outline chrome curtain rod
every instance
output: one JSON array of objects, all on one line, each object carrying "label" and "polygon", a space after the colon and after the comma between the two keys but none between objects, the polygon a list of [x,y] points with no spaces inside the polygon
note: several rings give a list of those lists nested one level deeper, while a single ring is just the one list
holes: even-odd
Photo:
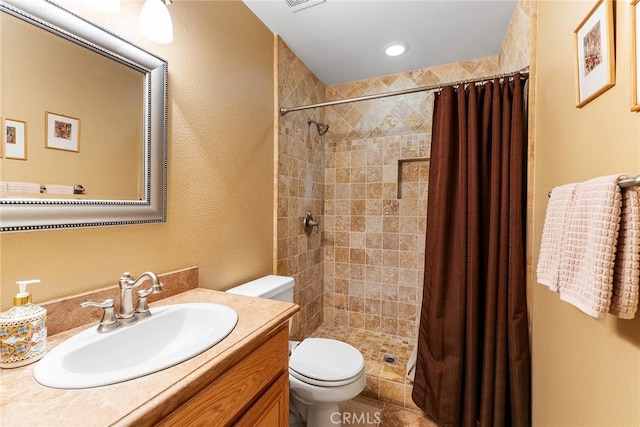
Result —
[{"label": "chrome curtain rod", "polygon": [[348,103],[382,98],[401,95],[409,94],[426,91],[438,90],[448,86],[457,86],[471,83],[484,82],[496,79],[501,79],[511,77],[518,73],[529,76],[529,68],[528,66],[518,71],[479,78],[458,81],[451,83],[443,83],[435,85],[425,86],[390,92],[368,95],[357,97],[319,103],[302,106],[290,107],[280,107],[280,115],[283,116],[290,112],[305,110],[314,108],[330,106]]}]

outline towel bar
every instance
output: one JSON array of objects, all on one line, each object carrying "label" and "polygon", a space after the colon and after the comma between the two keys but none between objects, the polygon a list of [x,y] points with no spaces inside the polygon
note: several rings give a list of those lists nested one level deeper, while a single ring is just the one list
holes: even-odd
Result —
[{"label": "towel bar", "polygon": [[[640,175],[639,175],[634,178],[627,179],[623,180],[622,180],[617,184],[622,188],[627,188],[635,186],[640,186]],[[551,195],[551,191],[548,192],[548,197],[552,196]]]},{"label": "towel bar", "polygon": [[[73,186],[73,193],[76,194],[81,194],[85,192],[85,187],[79,184],[77,184]],[[40,193],[47,193],[46,185],[40,185]]]},{"label": "towel bar", "polygon": [[618,185],[622,188],[626,188],[634,186],[640,186],[640,175],[634,178],[623,180],[618,183]]}]

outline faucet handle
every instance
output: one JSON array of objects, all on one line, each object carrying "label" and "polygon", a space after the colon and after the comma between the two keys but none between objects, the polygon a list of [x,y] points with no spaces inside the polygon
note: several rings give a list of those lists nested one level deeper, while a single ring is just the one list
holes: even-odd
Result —
[{"label": "faucet handle", "polygon": [[114,310],[114,299],[109,298],[100,302],[88,301],[80,303],[80,306],[84,308],[87,307],[98,307],[103,309],[103,315],[97,328],[98,333],[108,332],[116,329],[121,326],[121,325],[116,316]]},{"label": "faucet handle", "polygon": [[310,235],[311,235],[313,228],[316,227],[316,231],[318,234],[319,230],[319,222],[315,221],[310,211],[307,211],[307,212],[303,218],[303,227],[305,234]]},{"label": "faucet handle", "polygon": [[115,301],[111,297],[100,302],[88,301],[80,303],[79,305],[84,308],[85,307],[97,307],[105,309],[111,308],[115,307],[114,306]]},{"label": "faucet handle", "polygon": [[147,301],[147,297],[151,294],[155,294],[163,292],[164,285],[160,282],[156,283],[152,287],[145,290],[139,290],[137,293],[138,300],[138,304],[135,312],[137,317],[140,318],[148,317],[151,315]]},{"label": "faucet handle", "polygon": [[155,293],[153,287],[145,290],[140,290],[137,292],[138,300],[138,304],[135,313],[136,317],[143,318],[151,316],[147,300],[147,298],[150,294]]}]

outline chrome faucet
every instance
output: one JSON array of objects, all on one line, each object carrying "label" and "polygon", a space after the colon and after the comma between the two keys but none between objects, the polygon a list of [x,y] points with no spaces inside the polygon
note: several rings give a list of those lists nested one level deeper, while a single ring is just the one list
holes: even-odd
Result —
[{"label": "chrome faucet", "polygon": [[[154,293],[160,293],[163,289],[163,285],[159,280],[155,273],[149,271],[141,274],[135,281],[129,272],[125,272],[119,280],[120,294],[120,304],[118,318],[123,325],[135,323],[141,317],[148,317],[150,314],[146,301],[147,295]],[[134,307],[133,302],[133,289],[139,286],[147,280],[152,280],[152,287],[145,291],[138,291],[139,302],[138,307],[142,316],[137,316],[137,311]]]},{"label": "chrome faucet", "polygon": [[[142,319],[151,316],[147,301],[148,295],[162,292],[164,286],[159,280],[156,274],[150,271],[141,274],[137,279],[134,279],[129,272],[125,272],[119,280],[120,294],[119,314],[114,315],[114,299],[107,299],[101,302],[97,302],[87,301],[80,304],[83,307],[98,307],[103,308],[104,312],[98,328],[98,332],[109,332],[123,326],[131,325]],[[133,289],[139,286],[147,280],[151,280],[152,283],[151,288],[137,291],[138,301],[137,308],[134,309],[133,298]]]}]

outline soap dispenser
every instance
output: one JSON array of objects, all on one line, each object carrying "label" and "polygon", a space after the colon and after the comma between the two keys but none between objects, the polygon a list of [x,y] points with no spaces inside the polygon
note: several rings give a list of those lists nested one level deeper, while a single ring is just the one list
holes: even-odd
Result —
[{"label": "soap dispenser", "polygon": [[13,299],[14,306],[6,312],[0,313],[0,368],[14,368],[32,363],[42,358],[46,351],[47,328],[46,324],[47,316],[46,309],[32,303],[31,296],[27,291],[27,285],[40,283],[40,280],[17,281],[19,292]]}]

